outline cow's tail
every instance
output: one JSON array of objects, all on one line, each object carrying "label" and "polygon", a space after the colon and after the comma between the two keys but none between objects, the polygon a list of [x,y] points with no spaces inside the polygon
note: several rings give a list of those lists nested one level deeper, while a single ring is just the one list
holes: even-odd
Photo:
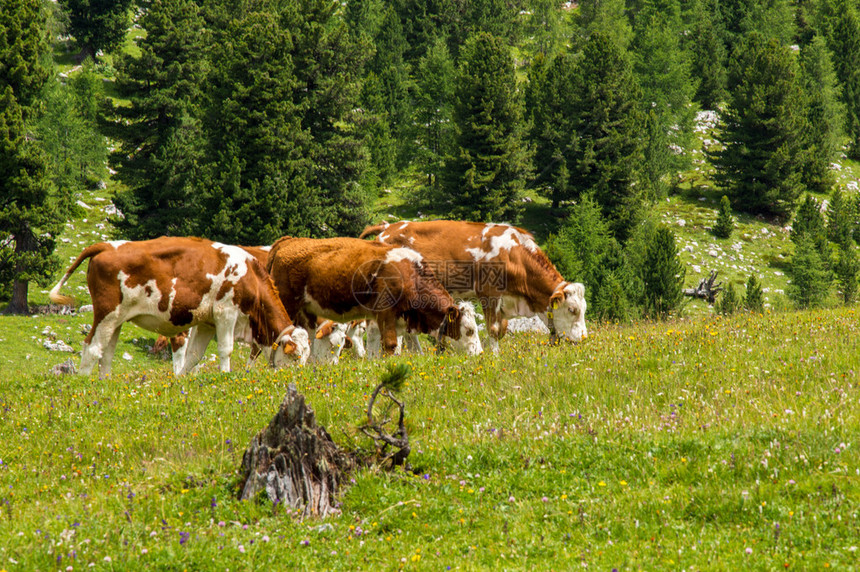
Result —
[{"label": "cow's tail", "polygon": [[52,289],[49,293],[49,297],[52,302],[62,305],[74,305],[74,300],[72,297],[60,294],[59,291],[78,267],[85,260],[95,256],[100,253],[114,248],[111,244],[105,243],[97,243],[86,248],[77,258],[72,264],[61,279]]},{"label": "cow's tail", "polygon": [[383,222],[379,224],[371,226],[367,226],[361,233],[359,236],[360,239],[363,239],[369,236],[375,236],[379,234],[383,231],[388,227],[388,223]]}]

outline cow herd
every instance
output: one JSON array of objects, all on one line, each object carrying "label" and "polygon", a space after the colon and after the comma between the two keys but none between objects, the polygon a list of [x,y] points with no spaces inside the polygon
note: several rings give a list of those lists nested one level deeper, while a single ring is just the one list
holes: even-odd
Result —
[{"label": "cow herd", "polygon": [[89,260],[87,282],[93,305],[93,325],[85,340],[80,372],[88,376],[98,363],[100,375],[108,375],[122,324],[129,321],[171,339],[174,371],[178,376],[191,371],[199,362],[212,338],[216,338],[221,371],[230,371],[234,340],[250,343],[253,359],[262,353],[273,368],[308,361],[334,361],[349,339],[363,357],[366,330],[368,356],[397,353],[402,343],[420,350],[417,334],[433,334],[440,350],[449,346],[474,355],[482,352],[473,300],[480,302],[486,322],[489,347],[496,353],[510,318],[539,316],[549,330],[551,341],[565,339],[576,342],[586,336],[584,286],[565,281],[526,230],[505,224],[446,221],[403,221],[366,228],[359,238],[318,239],[283,237],[270,247],[239,247],[191,237],[165,237],[144,241],[116,241],[97,243],[83,250],[49,294],[52,302],[72,305],[73,300],[59,291],[82,262]]}]

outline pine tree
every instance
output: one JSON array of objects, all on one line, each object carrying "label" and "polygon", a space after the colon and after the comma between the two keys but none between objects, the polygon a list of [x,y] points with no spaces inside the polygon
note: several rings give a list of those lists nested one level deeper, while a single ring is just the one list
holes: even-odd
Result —
[{"label": "pine tree", "polygon": [[453,139],[452,117],[453,113],[455,67],[445,42],[441,37],[430,46],[426,54],[417,62],[415,112],[416,138],[419,142],[416,160],[426,175],[428,186],[438,190],[438,180],[444,164],[444,156],[450,152]]},{"label": "pine tree", "polygon": [[716,310],[721,314],[726,316],[736,313],[741,307],[743,302],[734,287],[733,283],[729,282],[716,305]]},{"label": "pine tree", "polygon": [[764,310],[764,297],[761,284],[755,276],[751,274],[746,285],[746,294],[744,300],[744,307],[751,312],[762,313]]},{"label": "pine tree", "polygon": [[853,210],[854,206],[850,202],[846,200],[840,188],[835,186],[828,202],[827,209],[827,235],[829,239],[836,244],[849,246],[853,245],[853,221],[856,215]]},{"label": "pine tree", "polygon": [[519,198],[530,170],[530,158],[523,135],[523,106],[511,55],[503,41],[486,33],[480,33],[471,37],[464,46],[456,82],[454,113],[454,123],[457,129],[454,154],[446,163],[444,194],[452,202],[451,212],[454,216],[472,220],[516,220],[521,207]]},{"label": "pine tree", "polygon": [[691,61],[688,53],[681,45],[679,40],[681,33],[680,5],[678,0],[670,0],[659,3],[645,2],[636,17],[635,36],[632,46],[633,68],[642,92],[642,101],[648,115],[648,142],[645,149],[644,177],[653,198],[662,198],[668,193],[667,175],[685,167],[689,162],[688,150],[692,142],[695,107],[691,105],[697,82],[691,76]]},{"label": "pine tree", "polygon": [[716,170],[715,178],[722,188],[732,196],[735,205],[743,205],[748,212],[770,214],[785,217],[791,213],[797,200],[804,190],[803,174],[807,157],[803,149],[806,124],[804,101],[798,80],[795,59],[788,48],[782,46],[775,40],[766,40],[760,34],[754,34],[734,53],[730,68],[730,102],[723,116],[724,124],[719,136],[723,148],[709,155]]},{"label": "pine tree", "polygon": [[[99,51],[109,52],[121,44],[125,37],[126,32],[131,23],[131,10],[134,0],[60,0],[61,4],[68,14],[70,30],[81,49],[80,60],[90,57],[95,59]],[[149,1],[141,0],[139,3],[148,8]]]},{"label": "pine tree", "polygon": [[641,277],[644,285],[645,309],[653,318],[664,319],[679,308],[683,297],[682,288],[685,276],[685,268],[678,256],[674,233],[669,228],[661,226],[656,230],[647,246]]},{"label": "pine tree", "polygon": [[809,127],[806,133],[806,159],[803,175],[805,186],[815,192],[829,192],[834,183],[834,176],[830,166],[838,157],[841,149],[843,134],[842,126],[846,110],[840,100],[841,92],[824,38],[815,35],[801,51],[801,76],[808,105],[808,119]]},{"label": "pine tree", "polygon": [[37,0],[4,2],[0,11],[0,69],[0,181],[0,236],[6,237],[0,244],[0,295],[12,297],[4,312],[12,314],[27,313],[29,281],[45,285],[52,277],[60,262],[54,254],[55,242],[65,220],[67,202],[50,183],[46,166],[47,160],[34,138],[30,122],[38,110],[38,96],[50,74],[46,64],[48,49],[45,16],[41,2]]},{"label": "pine tree", "polygon": [[534,52],[545,57],[552,57],[562,48],[564,40],[563,14],[559,0],[528,0],[527,5],[530,15],[526,24],[525,35],[534,41]]},{"label": "pine tree", "polygon": [[821,258],[826,261],[828,251],[826,226],[824,218],[821,213],[821,207],[817,200],[810,195],[806,195],[798,208],[792,223],[790,237],[797,248],[801,241],[808,238],[814,245]]},{"label": "pine tree", "polygon": [[569,114],[572,146],[564,150],[569,187],[575,196],[591,192],[602,209],[619,241],[624,242],[641,214],[642,192],[636,185],[642,159],[642,131],[644,123],[640,105],[640,93],[629,62],[622,51],[606,36],[594,32],[587,41],[571,81]]},{"label": "pine tree", "polygon": [[534,149],[535,186],[552,201],[552,209],[558,209],[561,202],[578,196],[578,190],[571,186],[568,161],[574,161],[577,136],[573,126],[574,110],[570,94],[574,88],[573,79],[576,69],[575,54],[565,52],[550,60],[540,55],[535,58],[529,70],[529,81],[526,88],[526,105],[530,115],[530,127],[529,138]]},{"label": "pine tree", "polygon": [[713,232],[716,237],[726,239],[730,238],[734,228],[734,220],[732,215],[730,202],[727,195],[723,195],[721,199],[717,220],[713,228]]},{"label": "pine tree", "polygon": [[814,241],[808,236],[803,236],[796,244],[795,253],[786,272],[790,279],[786,293],[799,309],[803,309],[823,306],[828,297],[832,279],[831,275]]},{"label": "pine tree", "polygon": [[853,304],[857,297],[858,287],[858,272],[860,272],[860,264],[853,241],[838,244],[838,256],[834,270],[843,302],[847,305]]},{"label": "pine tree", "polygon": [[201,232],[193,224],[193,214],[198,212],[199,172],[205,148],[205,137],[202,131],[200,103],[203,99],[209,66],[206,54],[210,41],[202,16],[194,0],[153,0],[140,22],[147,35],[139,42],[140,55],[122,57],[117,64],[117,86],[121,94],[130,101],[130,105],[115,105],[111,108],[107,132],[119,143],[109,159],[123,185],[114,202],[126,218],[113,221],[123,237],[136,240],[152,238],[162,235],[180,235]]},{"label": "pine tree", "polygon": [[831,52],[836,55],[833,61],[836,73],[842,88],[841,94],[846,113],[844,128],[849,138],[848,155],[856,159],[860,158],[860,10],[853,0],[834,0],[831,12],[831,30],[826,39]]},{"label": "pine tree", "polygon": [[601,212],[600,207],[589,195],[585,195],[571,210],[567,219],[556,236],[550,238],[546,252],[563,276],[585,284],[590,319],[603,320],[627,320],[633,312],[629,294],[623,286],[630,283],[627,279],[629,269],[620,246],[613,236],[607,222]]},{"label": "pine tree", "polygon": [[340,3],[327,0],[281,0],[276,4],[285,6],[280,13],[280,27],[291,33],[292,45],[289,54],[297,81],[293,88],[292,103],[302,112],[300,127],[310,138],[302,153],[305,165],[310,171],[306,178],[310,188],[309,195],[302,198],[300,188],[290,190],[297,201],[306,201],[309,212],[322,207],[324,220],[317,224],[310,215],[306,223],[290,215],[288,219],[292,228],[313,236],[353,236],[358,234],[369,221],[368,203],[378,189],[362,185],[369,163],[368,152],[358,131],[356,110],[361,87],[360,74],[371,51],[361,38],[353,36],[340,15]]},{"label": "pine tree", "polygon": [[705,109],[714,109],[728,98],[726,65],[728,57],[724,40],[725,33],[717,4],[719,0],[696,0],[690,11],[690,32],[685,38],[692,55],[691,72],[692,77],[700,79],[693,99]]},{"label": "pine tree", "polygon": [[203,172],[205,186],[199,190],[198,211],[194,216],[197,233],[219,241],[243,245],[269,244],[283,234],[306,235],[308,227],[321,227],[325,221],[323,210],[308,187],[309,158],[303,153],[308,137],[300,127],[302,116],[292,98],[298,83],[290,56],[293,41],[288,31],[268,10],[235,13],[223,29],[217,31],[209,95],[211,103],[207,113],[205,127],[208,137],[207,159]]},{"label": "pine tree", "polygon": [[596,33],[603,35],[607,38],[622,52],[626,51],[633,37],[632,27],[625,11],[625,0],[582,0],[579,4],[579,12],[578,25],[582,36],[587,38]]}]

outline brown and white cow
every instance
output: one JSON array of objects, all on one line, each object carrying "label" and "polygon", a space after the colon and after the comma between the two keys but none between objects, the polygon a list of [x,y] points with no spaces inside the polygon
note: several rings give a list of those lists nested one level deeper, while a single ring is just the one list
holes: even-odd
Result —
[{"label": "brown and white cow", "polygon": [[426,333],[441,328],[441,335],[456,339],[461,337],[461,313],[453,299],[423,262],[422,256],[413,250],[350,238],[314,239],[285,237],[275,243],[270,253],[267,266],[286,309],[296,319],[296,323],[310,330],[316,327],[317,317],[343,322],[367,318],[376,320],[381,332],[383,350],[390,355],[397,346],[396,324],[398,319],[404,319],[408,330]]},{"label": "brown and white cow", "polygon": [[295,358],[303,364],[310,352],[307,332],[293,325],[276,292],[269,276],[256,258],[243,249],[198,238],[163,237],[139,242],[118,241],[98,243],[87,248],[81,253],[49,295],[56,304],[71,304],[74,300],[58,292],[83,260],[90,259],[87,280],[94,309],[93,327],[85,340],[80,373],[89,374],[98,362],[102,375],[108,375],[122,323],[130,321],[148,330],[170,337],[196,326],[197,334],[189,341],[180,374],[190,371],[199,360],[212,337],[217,334],[221,371],[229,371],[234,338],[241,338],[269,349],[271,364],[278,367]]},{"label": "brown and white cow", "polygon": [[455,297],[476,298],[481,302],[488,327],[490,348],[498,352],[498,340],[505,334],[507,318],[538,315],[549,329],[551,343],[561,337],[577,342],[588,335],[585,320],[586,303],[583,284],[567,282],[537,245],[532,235],[524,229],[505,224],[439,220],[428,221],[384,223],[366,228],[360,238],[376,235],[378,242],[412,248],[422,254],[446,289]]}]

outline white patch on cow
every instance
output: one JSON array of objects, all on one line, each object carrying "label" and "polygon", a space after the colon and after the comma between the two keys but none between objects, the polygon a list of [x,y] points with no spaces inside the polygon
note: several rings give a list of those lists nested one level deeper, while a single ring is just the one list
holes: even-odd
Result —
[{"label": "white patch on cow", "polygon": [[499,256],[503,250],[507,252],[517,246],[522,246],[534,253],[538,248],[534,240],[528,235],[521,232],[516,228],[508,225],[499,225],[489,222],[482,233],[482,238],[486,241],[486,234],[492,226],[506,227],[502,234],[497,236],[493,236],[489,238],[489,250],[485,249],[483,244],[478,247],[465,249],[467,253],[471,254],[475,261],[492,260]]},{"label": "white patch on cow", "polygon": [[223,279],[220,281],[226,280],[235,285],[239,280],[247,274],[249,261],[254,258],[251,254],[238,246],[228,245],[215,242],[212,246],[216,249],[227,255],[227,260],[224,267],[218,275],[207,274],[207,277],[213,280],[213,286],[217,276]]},{"label": "white patch on cow", "polygon": [[266,252],[268,252],[270,251],[272,247],[271,245],[266,245],[268,246],[264,246],[260,247],[260,249]]},{"label": "white patch on cow", "polygon": [[120,247],[122,245],[128,242],[127,240],[115,240],[113,241],[107,241],[107,244],[109,244],[116,249]]},{"label": "white patch on cow", "polygon": [[423,257],[416,251],[409,248],[402,247],[398,248],[395,248],[388,252],[384,261],[386,263],[395,262],[399,262],[403,260],[408,260],[421,265],[423,262]]}]

